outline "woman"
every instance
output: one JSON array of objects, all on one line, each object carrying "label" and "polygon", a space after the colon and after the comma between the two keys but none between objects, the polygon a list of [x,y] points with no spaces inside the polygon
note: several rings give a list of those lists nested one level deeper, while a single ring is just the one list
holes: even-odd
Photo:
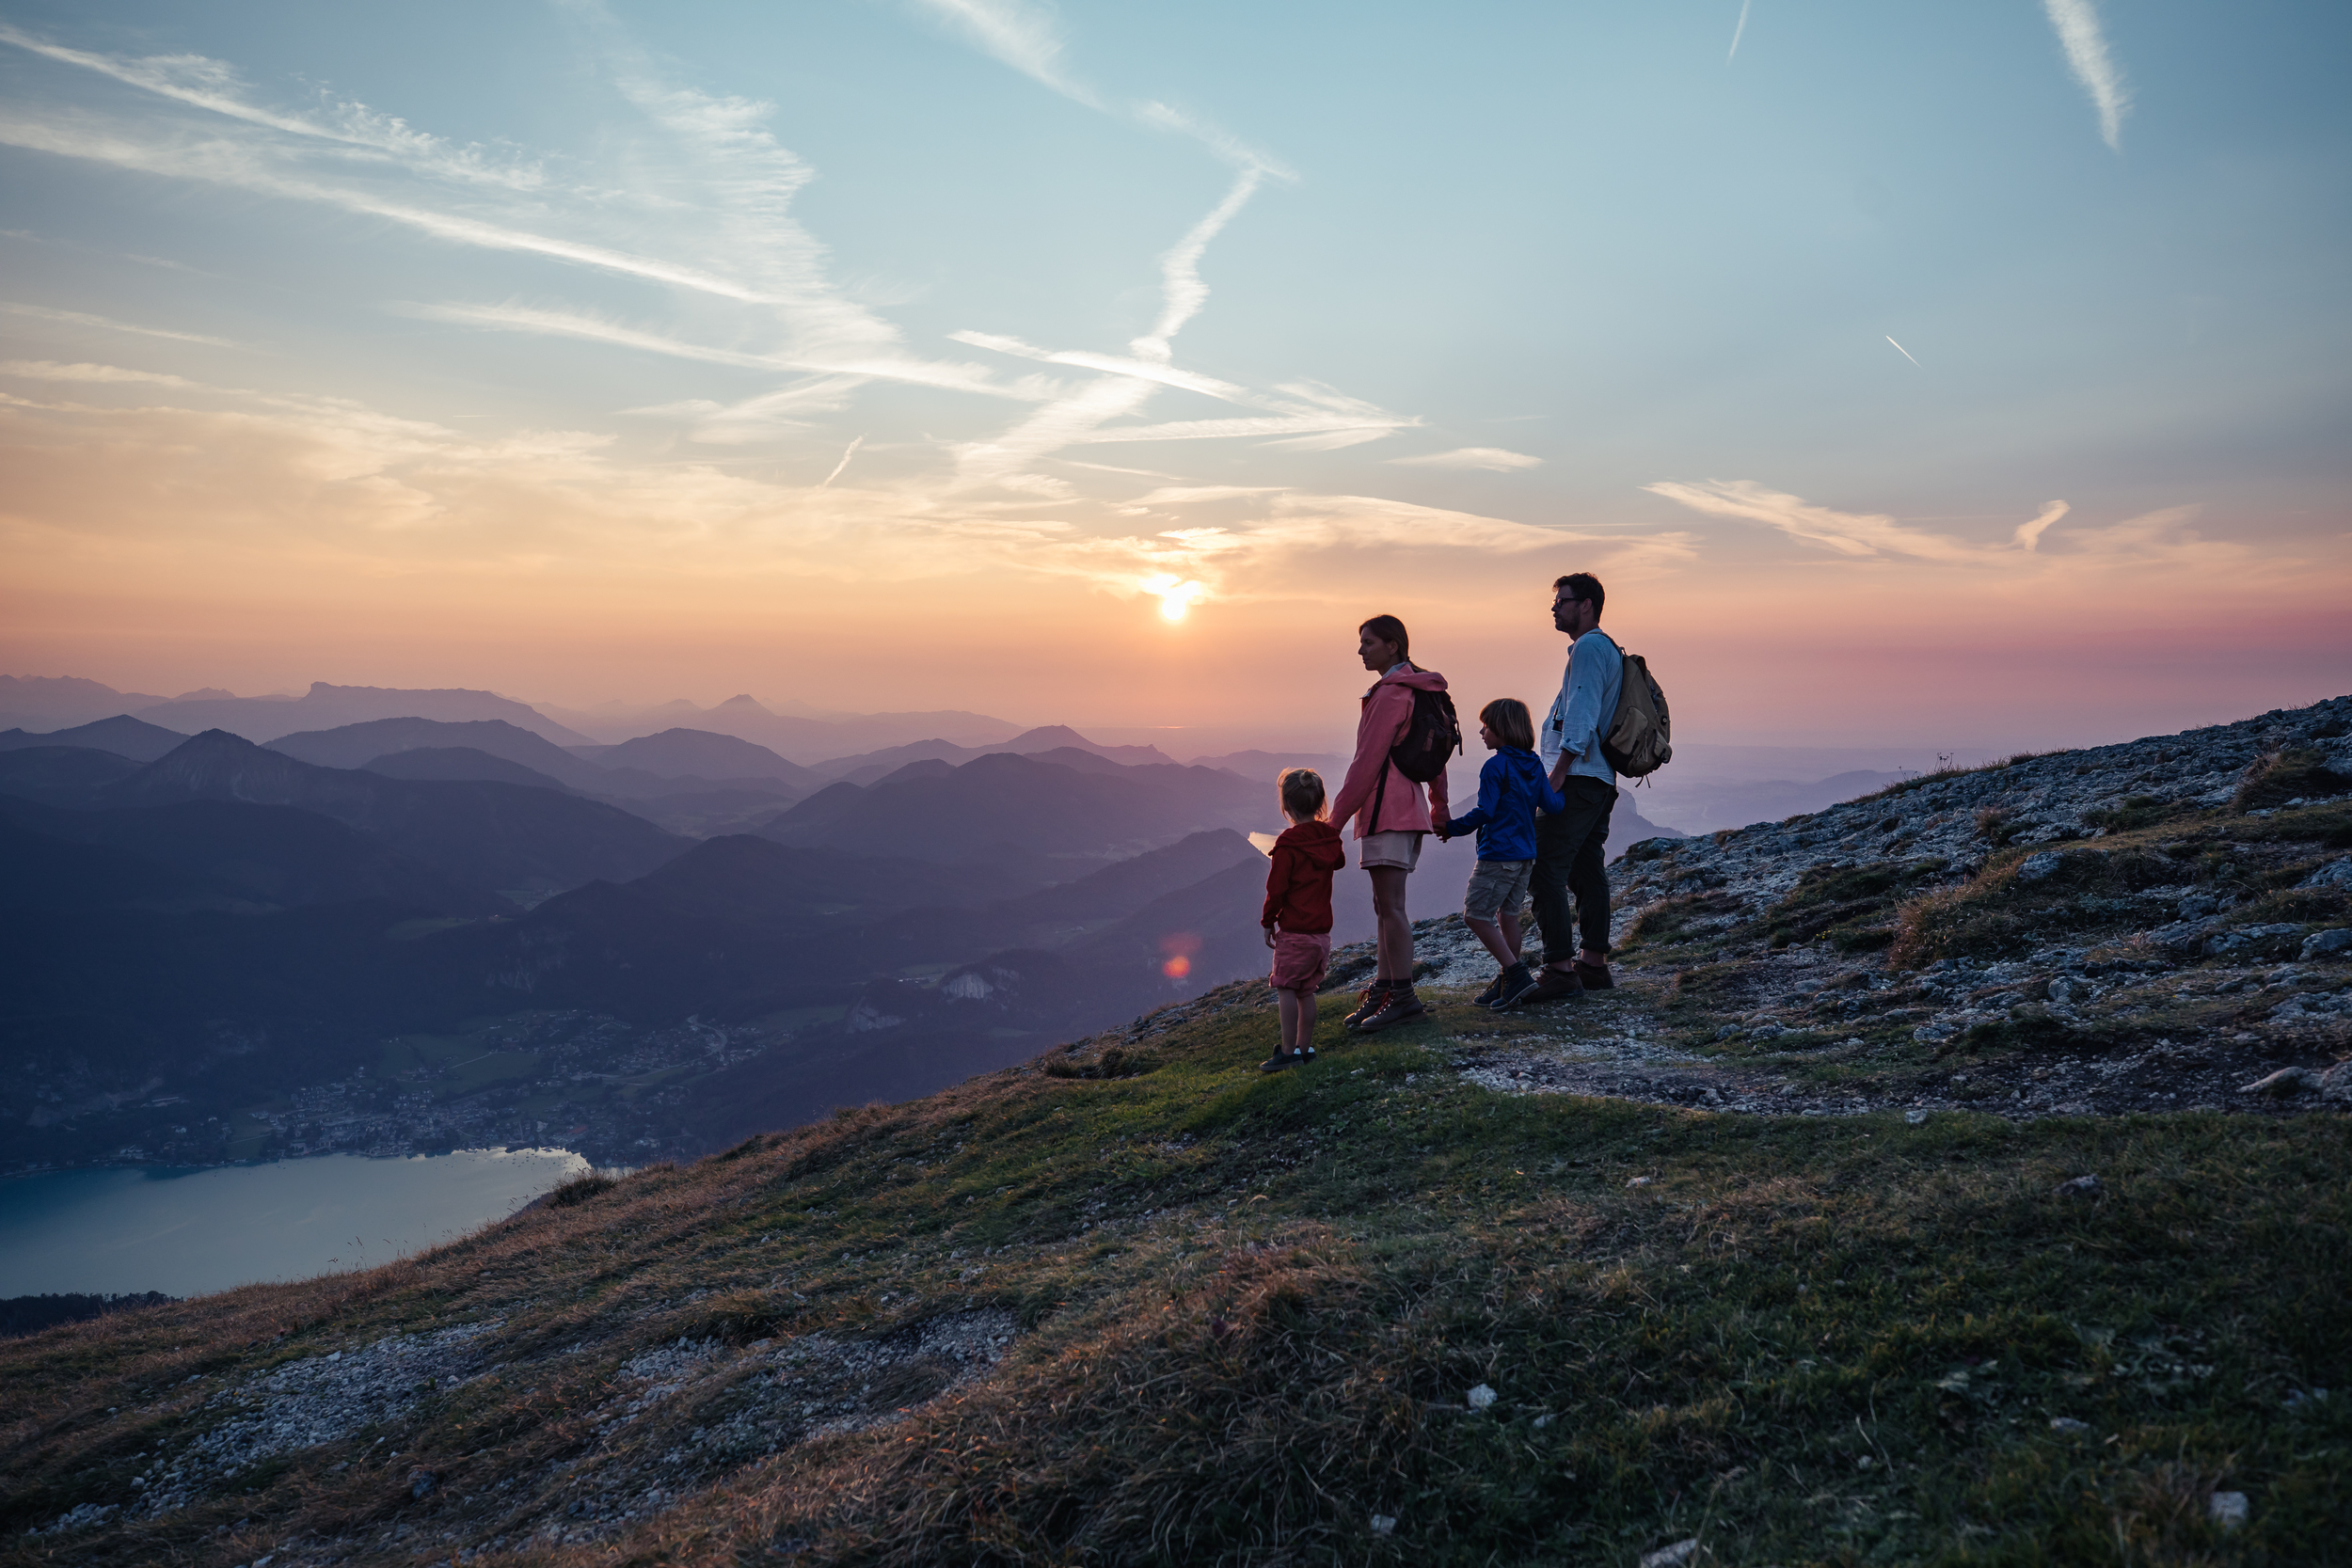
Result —
[{"label": "woman", "polygon": [[1360,864],[1372,878],[1378,963],[1373,980],[1345,1022],[1351,1029],[1369,1032],[1427,1013],[1412,988],[1414,962],[1411,927],[1406,906],[1406,881],[1418,861],[1422,837],[1450,819],[1443,772],[1424,788],[1393,766],[1389,754],[1411,723],[1415,690],[1445,691],[1444,676],[1420,669],[1409,660],[1409,634],[1400,619],[1384,613],[1359,626],[1359,655],[1365,668],[1380,677],[1363,697],[1354,758],[1329,811],[1334,828],[1355,821]]}]

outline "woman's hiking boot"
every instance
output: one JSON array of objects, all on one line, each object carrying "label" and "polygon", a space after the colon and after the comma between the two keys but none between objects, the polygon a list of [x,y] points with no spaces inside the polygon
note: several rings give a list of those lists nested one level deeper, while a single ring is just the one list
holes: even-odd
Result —
[{"label": "woman's hiking boot", "polygon": [[1496,982],[1494,1000],[1486,1004],[1493,1010],[1504,1010],[1516,1005],[1538,989],[1539,982],[1523,960],[1512,966]]},{"label": "woman's hiking boot", "polygon": [[1383,1006],[1357,1025],[1359,1032],[1371,1033],[1392,1024],[1425,1016],[1428,1010],[1418,997],[1410,982],[1392,984],[1385,996]]},{"label": "woman's hiking boot", "polygon": [[1365,1020],[1375,1015],[1385,1006],[1391,982],[1375,977],[1359,995],[1358,1006],[1343,1020],[1343,1026],[1349,1029],[1359,1029]]},{"label": "woman's hiking boot", "polygon": [[1613,989],[1613,979],[1606,964],[1591,964],[1578,958],[1574,964],[1574,972],[1585,990]]}]

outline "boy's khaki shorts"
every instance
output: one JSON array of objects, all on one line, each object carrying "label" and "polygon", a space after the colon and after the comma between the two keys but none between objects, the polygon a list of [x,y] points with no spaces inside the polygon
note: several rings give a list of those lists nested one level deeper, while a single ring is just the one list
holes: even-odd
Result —
[{"label": "boy's khaki shorts", "polygon": [[1466,918],[1492,922],[1505,909],[1516,911],[1526,899],[1534,861],[1478,861],[1466,895],[1465,912]]}]

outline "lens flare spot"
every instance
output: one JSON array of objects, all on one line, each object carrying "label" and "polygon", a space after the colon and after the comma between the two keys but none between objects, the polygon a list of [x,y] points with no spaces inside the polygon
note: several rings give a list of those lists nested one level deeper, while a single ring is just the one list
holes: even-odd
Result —
[{"label": "lens flare spot", "polygon": [[1158,944],[1164,958],[1159,967],[1164,976],[1172,980],[1183,980],[1188,976],[1193,967],[1193,957],[1201,948],[1201,940],[1196,932],[1181,931],[1163,935]]}]

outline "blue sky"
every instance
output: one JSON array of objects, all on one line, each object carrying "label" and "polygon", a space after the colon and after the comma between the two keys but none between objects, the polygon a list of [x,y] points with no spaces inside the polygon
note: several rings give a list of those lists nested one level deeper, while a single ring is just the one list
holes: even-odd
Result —
[{"label": "blue sky", "polygon": [[[1873,4],[1142,7],[873,0],[825,6],[7,6],[0,65],[1,387],[20,483],[5,521],[19,566],[10,664],[136,685],[450,680],[553,698],[723,696],[788,665],[867,705],[929,706],[943,646],[994,659],[1040,719],[1185,701],[1175,670],[1296,660],[1373,609],[1401,609],[1497,681],[1557,653],[1497,630],[1493,585],[1537,596],[1557,570],[1602,568],[1638,631],[1686,662],[1697,708],[1760,738],[1786,729],[1740,652],[1767,629],[1805,670],[1883,693],[1890,642],[1941,668],[2010,648],[2086,660],[2088,696],[2046,724],[2216,717],[2344,688],[2346,119],[2340,82],[2352,14],[2322,5]],[[2255,626],[2212,659],[2168,665],[2182,594]],[[1302,683],[1302,710],[1353,679],[1343,668]]]}]

